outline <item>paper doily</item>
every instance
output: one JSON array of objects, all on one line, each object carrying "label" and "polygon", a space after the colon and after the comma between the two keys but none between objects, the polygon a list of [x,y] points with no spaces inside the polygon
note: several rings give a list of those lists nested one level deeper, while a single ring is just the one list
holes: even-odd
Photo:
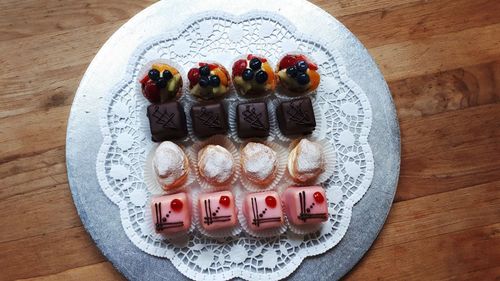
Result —
[{"label": "paper doily", "polygon": [[[214,11],[191,17],[182,28],[157,38],[152,38],[140,45],[130,62],[126,77],[109,93],[100,117],[100,125],[104,139],[97,158],[96,171],[101,188],[110,200],[119,206],[123,228],[130,240],[143,251],[156,256],[168,258],[181,273],[192,279],[220,280],[238,277],[254,280],[271,280],[284,278],[294,271],[305,257],[323,253],[336,245],[346,233],[354,204],[360,200],[369,187],[373,176],[373,156],[367,139],[371,127],[372,113],[367,97],[361,89],[347,77],[342,61],[335,50],[322,40],[302,34],[288,21],[277,14],[257,11],[238,16]],[[172,240],[163,240],[153,233],[146,223],[146,212],[150,211],[146,203],[151,195],[144,182],[143,174],[146,156],[152,146],[150,133],[144,125],[147,102],[140,93],[138,74],[142,66],[150,61],[163,58],[175,61],[186,70],[201,60],[212,60],[220,62],[228,69],[233,58],[246,53],[261,53],[276,62],[285,52],[297,51],[309,55],[318,63],[321,83],[315,96],[315,101],[322,111],[322,123],[317,136],[330,142],[336,153],[335,174],[324,183],[329,203],[329,219],[318,232],[301,236],[289,231],[277,237],[269,238],[255,238],[243,233],[233,238],[207,238],[195,230],[187,236]],[[185,88],[181,102],[189,102],[188,92]],[[228,99],[239,99],[235,94]]]}]

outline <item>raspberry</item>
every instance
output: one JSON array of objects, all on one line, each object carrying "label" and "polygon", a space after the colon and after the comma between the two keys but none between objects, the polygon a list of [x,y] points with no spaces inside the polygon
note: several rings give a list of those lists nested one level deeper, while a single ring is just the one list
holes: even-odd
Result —
[{"label": "raspberry", "polygon": [[243,71],[246,69],[247,65],[247,61],[242,59],[237,61],[233,64],[232,72],[233,76],[238,76],[242,75]]}]

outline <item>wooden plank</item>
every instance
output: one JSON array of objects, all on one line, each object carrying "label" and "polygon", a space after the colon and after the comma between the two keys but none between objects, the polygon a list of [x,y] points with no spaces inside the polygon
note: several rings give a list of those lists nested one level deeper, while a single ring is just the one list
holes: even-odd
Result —
[{"label": "wooden plank", "polygon": [[0,201],[0,214],[2,214],[2,228],[9,230],[0,232],[0,243],[8,241],[40,235],[76,227],[81,226],[81,222],[76,211],[71,195],[68,184],[62,184],[44,188]]},{"label": "wooden plank", "polygon": [[[432,280],[449,279],[454,276],[460,279],[461,274],[469,274],[475,271],[486,270],[497,267],[500,259],[500,234],[500,224],[491,225],[459,231],[446,235],[437,236],[382,248],[370,250],[357,266],[347,276],[346,280]],[[494,275],[498,270],[484,272],[487,277],[494,277],[486,280],[492,280],[499,276]]]},{"label": "wooden plank", "polygon": [[94,264],[105,261],[105,259],[100,253],[94,243],[85,231],[82,226],[65,230],[23,239],[0,243],[0,268],[2,268],[2,280],[10,280],[33,277],[52,274],[64,271],[72,268]]},{"label": "wooden plank", "polygon": [[125,278],[113,267],[111,263],[107,262],[102,262],[92,265],[79,267],[71,269],[58,273],[45,276],[23,279],[21,280],[28,281],[70,281],[93,280],[125,280]]},{"label": "wooden plank", "polygon": [[493,61],[493,62],[455,69],[449,71],[414,77],[409,78],[389,83],[389,87],[393,97],[397,109],[398,117],[401,121],[405,120],[414,119],[417,117],[428,116],[444,112],[500,102],[500,61]]},{"label": "wooden plank", "polygon": [[396,201],[406,200],[427,195],[500,180],[500,128],[500,104],[496,103],[457,111],[453,111],[408,121],[402,121],[400,125],[402,140],[402,157],[400,178],[396,195]]},{"label": "wooden plank", "polygon": [[312,0],[311,2],[316,5],[317,5],[335,17],[339,17],[347,15],[360,14],[364,12],[375,10],[383,10],[400,6],[407,4],[417,3],[421,3],[421,0],[348,0],[350,1],[342,0],[333,1],[329,0]]},{"label": "wooden plank", "polygon": [[396,202],[391,209],[390,214],[382,231],[373,247],[374,249],[403,244],[428,238],[452,233],[468,229],[482,227],[500,222],[500,181],[490,183],[473,186],[453,191],[436,194],[406,201]]},{"label": "wooden plank", "polygon": [[472,28],[476,28],[500,23],[500,1],[482,0],[471,1],[469,0],[444,0],[440,1],[424,1],[416,3],[409,3],[392,7],[388,6],[378,10],[372,10],[367,12],[344,16],[337,18],[347,27],[369,48],[400,42],[426,38],[431,36],[456,32]]},{"label": "wooden plank", "polygon": [[5,163],[21,157],[32,156],[38,153],[50,150],[64,145],[66,136],[67,118],[71,106],[61,106],[49,109],[45,111],[35,111],[30,113],[4,118],[2,120],[2,129],[0,132],[0,144],[2,147],[2,153],[0,157],[0,163]]},{"label": "wooden plank", "polygon": [[[62,31],[13,40],[5,44],[0,45],[0,62],[2,62],[3,70],[0,74],[0,83],[4,85],[3,93],[0,97],[0,118],[23,114],[38,110],[43,111],[54,107],[71,105],[72,100],[80,79],[88,65],[104,42],[124,22],[114,22],[88,27],[84,27],[70,31]],[[30,69],[30,76],[24,75],[26,69]],[[92,38],[92,40],[82,40],[82,38]],[[11,60],[7,58],[16,58],[16,60]]]},{"label": "wooden plank", "polygon": [[[42,6],[37,0],[23,1],[4,1],[0,1],[0,40],[3,41],[18,38],[22,38],[50,32],[75,29],[84,26],[89,26],[101,24],[105,22],[114,22],[128,19],[144,8],[155,2],[153,1],[102,1],[96,0],[84,1],[45,1]],[[28,23],[26,19],[30,19]]]},{"label": "wooden plank", "polygon": [[499,60],[500,56],[500,24],[467,29],[462,31],[436,35],[416,40],[412,40],[370,48],[369,51],[379,65],[387,81],[393,81],[421,75],[430,74],[442,71]]}]

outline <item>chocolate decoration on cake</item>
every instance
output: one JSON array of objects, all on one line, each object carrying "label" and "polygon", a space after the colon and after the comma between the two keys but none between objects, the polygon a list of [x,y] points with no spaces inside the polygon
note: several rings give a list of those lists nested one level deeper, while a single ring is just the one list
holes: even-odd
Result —
[{"label": "chocolate decoration on cake", "polygon": [[204,203],[206,217],[205,215],[203,222],[208,225],[219,222],[226,222],[231,220],[231,215],[226,215],[224,216],[218,215],[220,208],[221,207],[217,207],[212,213],[211,203],[211,199],[207,199],[203,201],[205,202]]},{"label": "chocolate decoration on cake", "polygon": [[161,231],[165,229],[171,228],[175,228],[184,226],[184,224],[182,221],[174,222],[168,222],[168,218],[170,215],[171,211],[169,211],[169,213],[162,217],[161,202],[154,204],[155,208],[156,223],[155,225],[156,231]]},{"label": "chocolate decoration on cake", "polygon": [[269,125],[268,112],[266,103],[262,102],[258,102],[254,103],[249,103],[239,104],[237,107],[237,124],[238,136],[242,138],[255,137],[267,137],[269,134]]},{"label": "chocolate decoration on cake", "polygon": [[277,109],[276,115],[277,115],[278,122],[281,132],[286,135],[309,134],[314,130],[316,126],[316,122],[313,107],[310,98],[305,97],[303,98],[297,99],[289,101],[285,101],[281,103]]},{"label": "chocolate decoration on cake", "polygon": [[227,118],[226,113],[222,104],[217,102],[216,104],[204,105],[196,105],[192,107],[190,113],[192,121],[194,134],[199,137],[206,137],[218,134],[225,134],[227,130]]},{"label": "chocolate decoration on cake", "polygon": [[[307,207],[306,200],[306,196],[304,191],[303,191],[299,193],[299,199],[301,212],[298,216],[299,219],[305,222],[309,219],[317,218],[325,220],[327,219],[326,214],[327,213],[311,213],[315,205],[315,203],[314,202],[308,206]],[[315,200],[317,200],[318,201],[319,200],[315,198]],[[323,196],[320,193],[321,197]],[[323,200],[325,199],[320,199]]]},{"label": "chocolate decoration on cake", "polygon": [[264,216],[268,209],[266,208],[261,212],[259,212],[259,207],[257,203],[257,199],[254,197],[251,198],[252,210],[252,216],[253,214],[252,224],[258,227],[262,224],[266,223],[275,222],[279,222],[281,221],[281,217],[276,217],[264,218]]},{"label": "chocolate decoration on cake", "polygon": [[178,102],[170,102],[158,105],[153,104],[147,107],[147,115],[149,120],[152,139],[155,142],[161,142],[167,140],[176,139],[184,137],[187,135],[186,118],[183,108]]}]

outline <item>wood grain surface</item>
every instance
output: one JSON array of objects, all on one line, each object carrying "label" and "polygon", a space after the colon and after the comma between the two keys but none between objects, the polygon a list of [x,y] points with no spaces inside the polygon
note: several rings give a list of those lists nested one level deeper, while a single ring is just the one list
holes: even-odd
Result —
[{"label": "wood grain surface", "polygon": [[[500,0],[315,0],[314,2],[344,23],[365,45],[376,60],[388,82],[395,102],[401,127],[402,143],[401,175],[394,204],[383,230],[371,249],[345,279],[354,280],[500,280]],[[150,5],[152,1],[108,0],[75,1],[1,0],[0,6],[0,280],[119,280],[124,279],[101,254],[83,228],[72,202],[65,169],[65,134],[70,107],[80,79],[91,60],[108,37],[136,13]]]}]

